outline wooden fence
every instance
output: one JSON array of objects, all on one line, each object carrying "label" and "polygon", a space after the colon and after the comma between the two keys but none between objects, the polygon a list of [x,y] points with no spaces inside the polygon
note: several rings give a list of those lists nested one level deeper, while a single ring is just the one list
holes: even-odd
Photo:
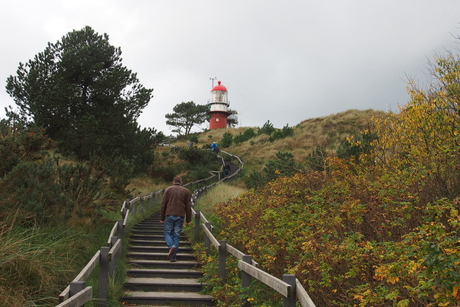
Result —
[{"label": "wooden fence", "polygon": [[[107,246],[101,247],[83,269],[59,296],[60,303],[57,307],[79,307],[92,300],[97,300],[99,306],[106,306],[109,277],[114,275],[117,261],[121,255],[123,241],[125,234],[125,229],[129,218],[133,216],[138,212],[152,212],[156,204],[159,208],[164,190],[160,190],[144,196],[124,201],[120,212],[122,218],[115,223],[109,235]],[[194,217],[194,237],[197,242],[202,231],[205,245],[207,251],[211,252],[211,244],[218,250],[218,274],[220,278],[225,279],[226,262],[227,254],[235,256],[238,260],[238,267],[242,273],[242,288],[250,287],[251,278],[255,278],[279,293],[283,296],[283,307],[294,307],[297,301],[304,307],[316,307],[295,275],[285,273],[282,280],[269,274],[258,268],[258,264],[250,255],[246,255],[223,240],[217,240],[212,233],[212,225],[199,210],[191,209]],[[192,204],[194,205],[199,197],[217,184],[235,178],[243,168],[243,162],[236,156],[221,150],[220,152],[228,155],[237,160],[240,165],[236,171],[227,177],[221,178],[222,170],[213,172],[210,177],[190,183],[184,184],[185,187],[189,186],[189,190],[193,191],[192,196]],[[97,266],[99,266],[98,279],[98,293],[94,294],[91,286],[86,286],[87,279]],[[249,306],[249,303],[245,303],[241,306]]]},{"label": "wooden fence", "polygon": [[[152,211],[156,203],[160,204],[163,189],[149,194],[143,197],[137,197],[131,200],[125,200],[120,211],[122,218],[116,221],[108,237],[107,246],[101,247],[83,269],[59,296],[59,307],[79,307],[92,300],[97,300],[99,306],[107,306],[106,300],[109,281],[109,277],[114,275],[116,269],[117,261],[121,256],[123,240],[128,219],[137,213],[135,212]],[[94,294],[91,286],[86,286],[87,277],[99,266],[98,275],[98,293]]]}]

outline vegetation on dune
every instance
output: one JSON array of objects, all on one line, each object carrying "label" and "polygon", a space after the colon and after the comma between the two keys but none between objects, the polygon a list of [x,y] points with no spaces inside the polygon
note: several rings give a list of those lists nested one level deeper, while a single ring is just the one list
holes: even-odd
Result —
[{"label": "vegetation on dune", "polygon": [[[458,103],[460,99],[459,58],[450,55],[436,60],[432,68],[438,82],[426,90],[418,89],[411,81],[409,89],[411,100],[399,113],[373,120],[375,129],[365,131],[359,136],[349,138],[349,146],[341,146],[342,159],[330,154],[322,158],[324,170],[318,171],[298,166],[295,175],[279,176],[258,190],[252,190],[236,198],[218,205],[217,216],[220,225],[219,238],[225,239],[244,252],[254,256],[264,269],[279,277],[284,273],[295,274],[317,305],[332,306],[458,306],[460,298],[460,288],[459,202],[459,182],[458,171],[460,164],[458,157],[460,120]],[[285,173],[285,163],[273,168],[275,172]]]},{"label": "vegetation on dune", "polygon": [[[105,242],[123,200],[134,195],[142,195],[169,185],[174,175],[181,175],[185,182],[203,179],[222,167],[222,160],[209,150],[209,144],[215,141],[225,150],[240,157],[245,163],[241,178],[216,188],[200,199],[197,205],[213,223],[219,240],[223,239],[244,252],[253,256],[263,269],[278,277],[285,273],[295,273],[317,306],[458,306],[460,301],[460,243],[459,238],[460,170],[460,58],[452,54],[437,58],[431,68],[434,81],[427,90],[419,89],[414,82],[409,81],[410,102],[397,114],[371,110],[351,110],[320,118],[308,119],[293,127],[275,128],[269,120],[261,127],[248,127],[214,130],[192,135],[178,136],[173,147],[161,147],[165,136],[152,130],[141,130],[135,121],[153,92],[139,84],[136,75],[121,65],[121,50],[108,45],[108,36],[99,36],[90,27],[70,33],[25,64],[20,64],[17,75],[7,79],[7,91],[15,100],[20,110],[7,109],[7,119],[0,120],[0,207],[0,306],[55,305],[63,284],[67,284]],[[225,284],[217,278],[215,254],[206,255],[200,243],[195,246],[205,269],[205,276],[220,306],[237,306],[245,296],[255,306],[280,306],[280,297],[256,282],[248,293],[241,289],[240,273],[234,260],[229,260]],[[169,118],[178,129],[188,131],[194,123],[202,122],[204,109],[189,102],[178,106],[195,108],[199,116],[183,123],[180,118],[191,115],[179,108]],[[114,303],[122,281],[119,275],[110,287],[111,299]]]}]

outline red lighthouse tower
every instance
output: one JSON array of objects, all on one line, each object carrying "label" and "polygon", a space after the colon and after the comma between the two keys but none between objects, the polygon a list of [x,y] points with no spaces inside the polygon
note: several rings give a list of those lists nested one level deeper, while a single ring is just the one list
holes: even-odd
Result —
[{"label": "red lighthouse tower", "polygon": [[218,81],[218,85],[213,87],[211,91],[211,96],[209,104],[210,122],[210,130],[214,129],[225,128],[227,127],[227,117],[231,114],[228,109],[229,105],[228,98],[228,94],[227,90],[225,86],[221,85],[221,81]]}]

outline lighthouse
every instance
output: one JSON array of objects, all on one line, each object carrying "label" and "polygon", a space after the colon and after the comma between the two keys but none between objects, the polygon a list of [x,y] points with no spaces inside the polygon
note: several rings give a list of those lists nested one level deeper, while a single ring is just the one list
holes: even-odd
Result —
[{"label": "lighthouse", "polygon": [[228,123],[227,124],[227,119],[230,114],[233,114],[229,110],[228,92],[226,87],[221,84],[221,81],[218,81],[218,85],[214,86],[211,91],[210,101],[209,102],[210,124],[209,128],[210,130],[222,128],[226,128]]}]

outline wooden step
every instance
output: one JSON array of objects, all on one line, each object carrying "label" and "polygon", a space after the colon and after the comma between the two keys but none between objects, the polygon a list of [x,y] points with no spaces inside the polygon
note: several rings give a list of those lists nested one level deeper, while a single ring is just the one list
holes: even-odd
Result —
[{"label": "wooden step", "polygon": [[[139,246],[164,246],[166,249],[167,247],[164,238],[160,240],[149,240],[135,239],[131,239],[129,242],[130,245],[134,246],[138,245]],[[188,247],[192,244],[190,242],[184,241],[180,241],[180,247]]]},{"label": "wooden step", "polygon": [[163,260],[152,260],[134,259],[128,260],[128,264],[132,265],[133,268],[138,268],[161,269],[193,269],[198,267],[199,263],[196,261],[185,261],[181,260],[180,255],[178,255],[178,262],[171,262],[167,260],[161,261]]},{"label": "wooden step", "polygon": [[168,304],[178,306],[177,304],[183,303],[185,305],[178,305],[181,306],[215,306],[212,296],[199,294],[200,293],[176,292],[153,292],[149,291],[144,292],[132,291],[126,291],[122,299],[129,304],[141,304],[155,306],[163,305]]},{"label": "wooden step", "polygon": [[148,306],[178,307],[191,306],[215,306],[212,296],[200,294],[207,285],[202,283],[200,279],[203,275],[200,269],[200,265],[192,253],[193,251],[190,243],[185,235],[181,236],[179,249],[177,255],[177,263],[166,260],[169,250],[165,243],[163,225],[159,221],[158,214],[136,225],[130,232],[128,245],[127,260],[128,269],[126,280],[124,284],[125,291],[121,301],[123,305]]},{"label": "wooden step", "polygon": [[127,271],[127,277],[137,277],[141,278],[142,277],[147,278],[151,277],[174,278],[193,278],[197,279],[202,277],[203,273],[197,270],[193,269],[152,269],[141,268],[137,269],[131,269]]},{"label": "wooden step", "polygon": [[[132,259],[153,260],[163,260],[167,258],[168,253],[167,251],[163,253],[147,252],[128,252],[127,254],[127,258]],[[195,258],[192,254],[186,253],[182,253],[180,248],[178,249],[177,258],[179,260],[186,261],[190,260],[194,260]]]},{"label": "wooden step", "polygon": [[[128,251],[132,252],[147,253],[167,253],[169,252],[169,248],[164,244],[161,246],[148,246],[134,245],[128,246]],[[193,249],[189,246],[191,245],[186,246],[182,246],[182,243],[179,247],[179,248],[178,252],[183,253],[191,254]]]},{"label": "wooden step", "polygon": [[[141,233],[130,234],[130,239],[150,240],[156,241],[163,240],[164,242],[164,234],[160,235],[149,234]],[[187,241],[188,238],[186,236],[182,236],[178,239],[180,239],[180,241]]]},{"label": "wooden step", "polygon": [[206,284],[202,284],[198,279],[186,278],[163,278],[157,277],[153,278],[137,277],[129,277],[125,282],[125,288],[129,290],[136,291],[144,291],[167,292],[198,292],[202,291],[204,286],[208,286]]}]

